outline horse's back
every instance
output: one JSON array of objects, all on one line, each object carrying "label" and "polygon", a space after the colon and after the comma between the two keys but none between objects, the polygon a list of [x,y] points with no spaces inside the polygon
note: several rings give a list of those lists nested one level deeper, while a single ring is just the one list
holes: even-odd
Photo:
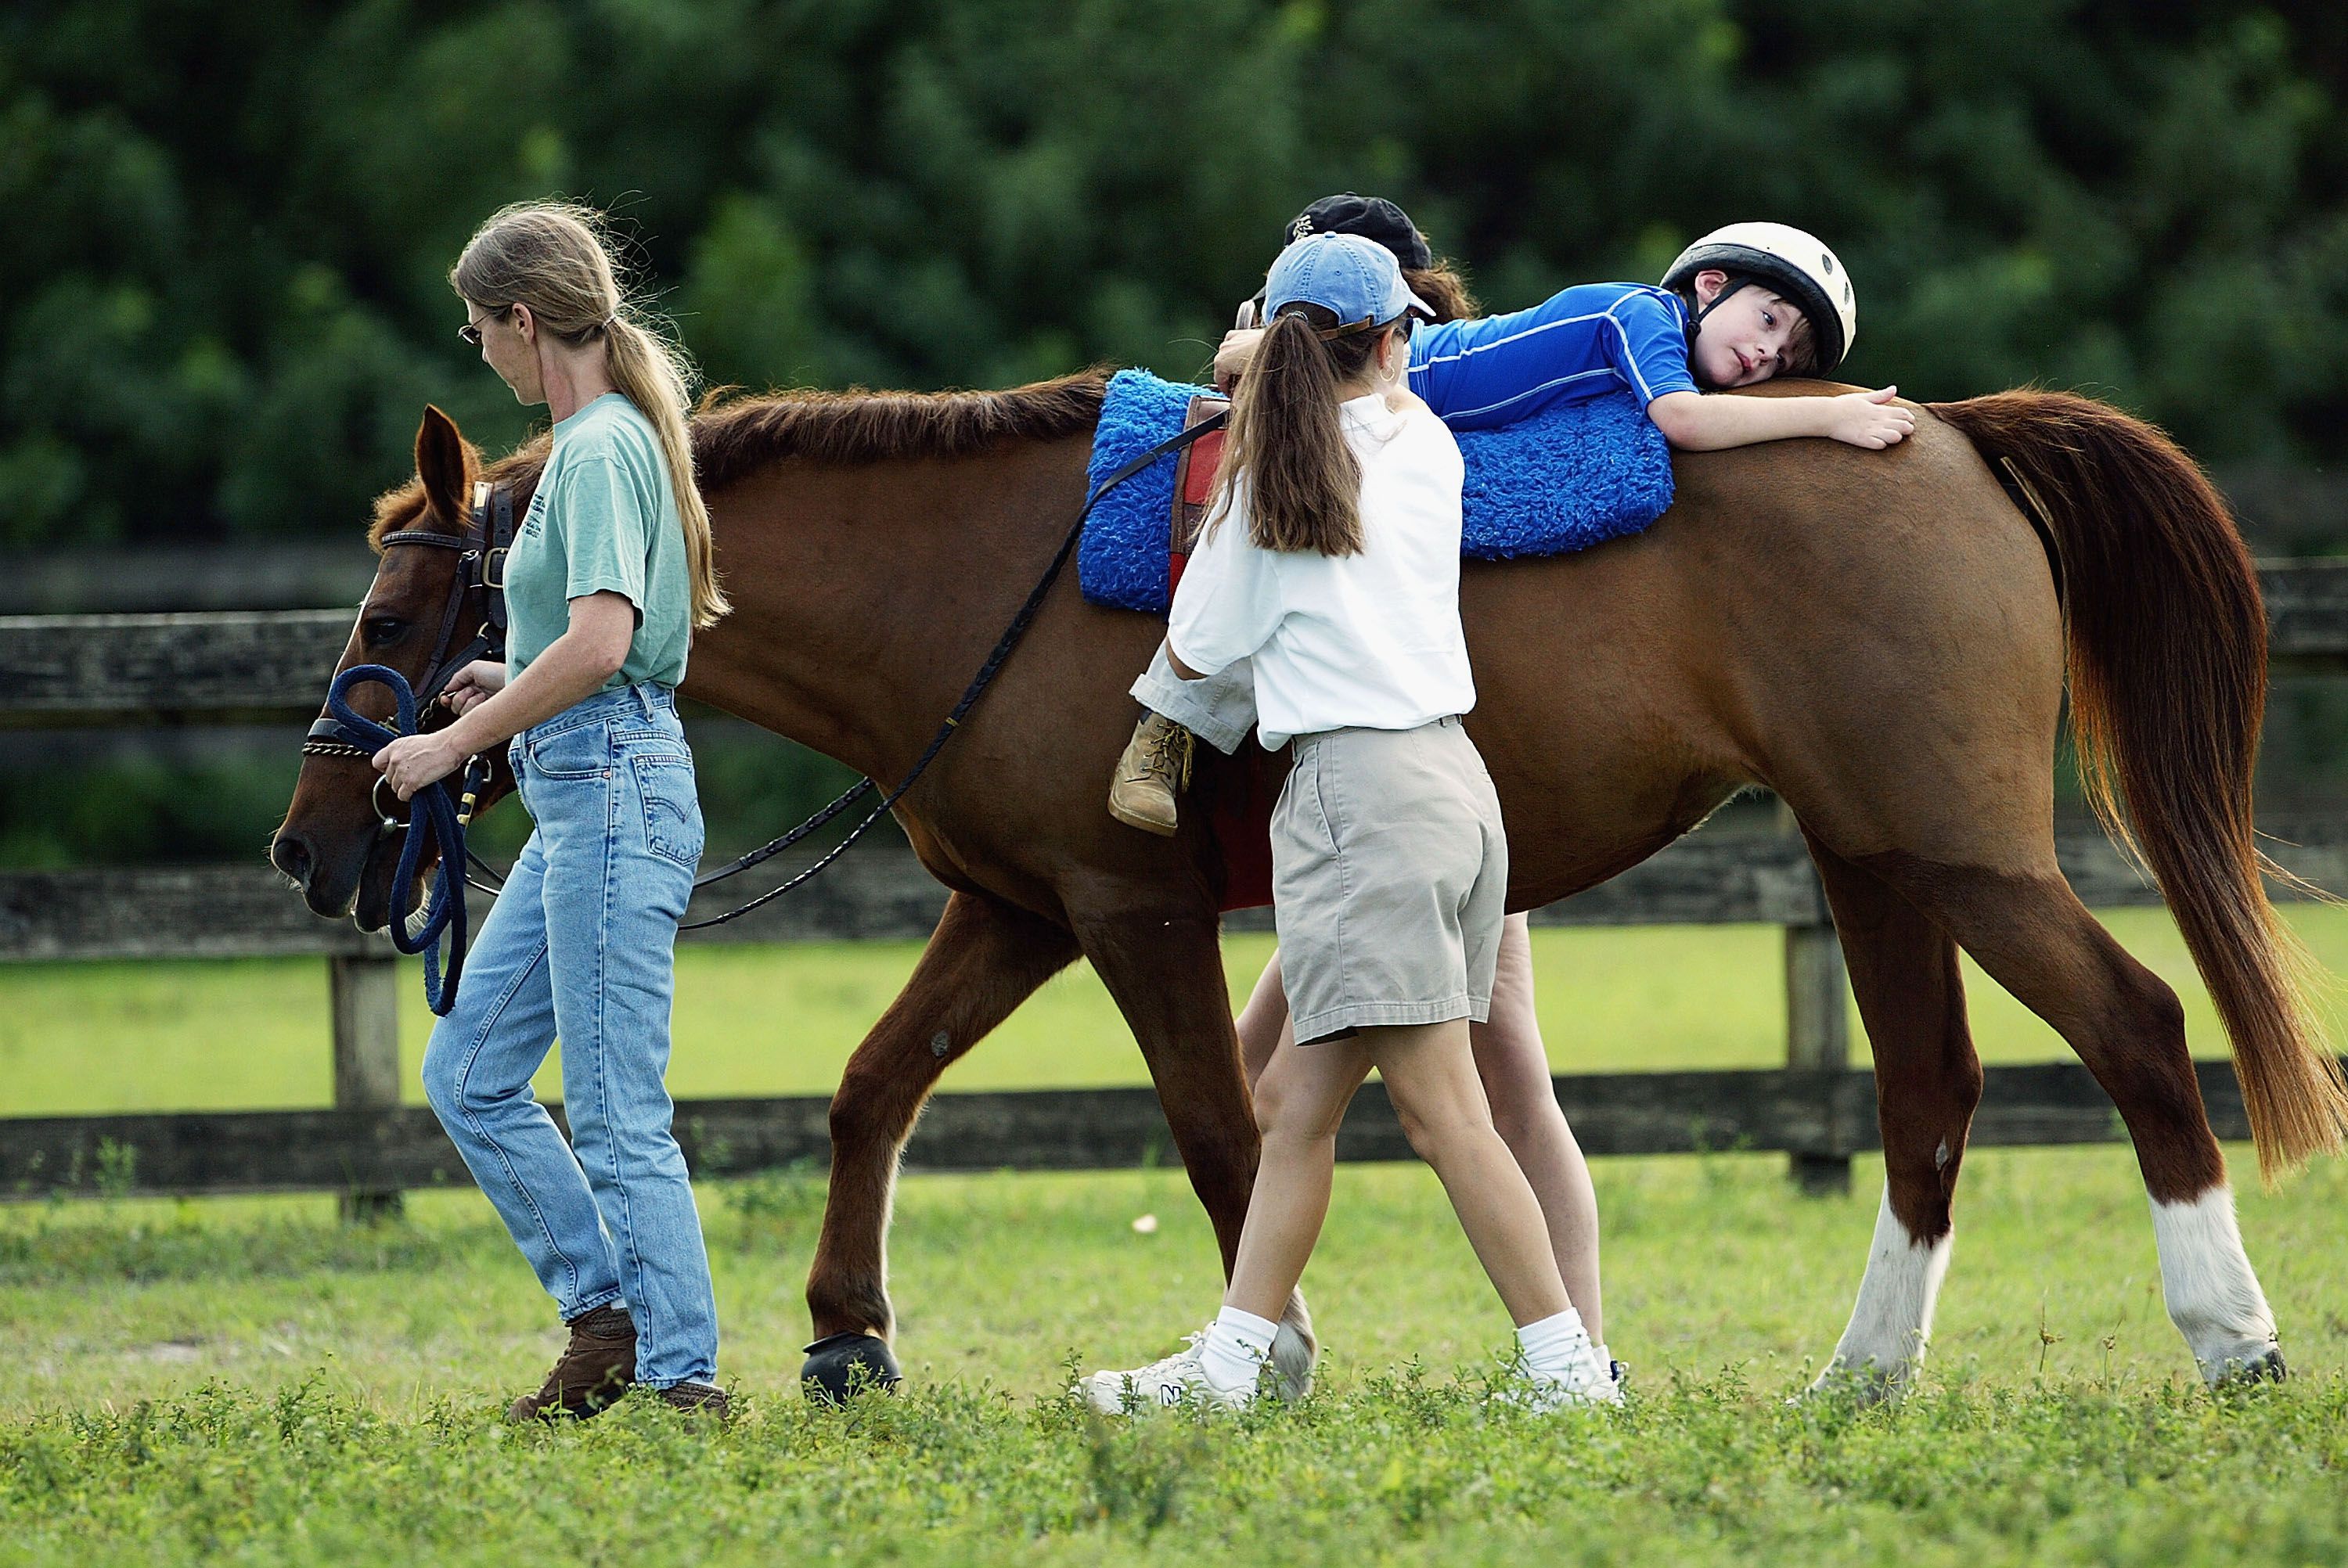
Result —
[{"label": "horse's back", "polygon": [[1545,901],[1626,867],[1686,830],[1742,784],[1765,784],[1857,852],[1980,834],[1936,802],[1976,786],[2028,813],[2051,809],[2051,757],[2064,664],[2059,609],[2040,542],[1962,436],[1924,413],[1913,439],[1879,453],[1810,439],[1678,457],[1675,505],[1645,534],[1570,557],[1472,566],[1463,580],[1463,606],[1479,691],[1471,727],[1500,788],[1517,857],[1517,904]]}]

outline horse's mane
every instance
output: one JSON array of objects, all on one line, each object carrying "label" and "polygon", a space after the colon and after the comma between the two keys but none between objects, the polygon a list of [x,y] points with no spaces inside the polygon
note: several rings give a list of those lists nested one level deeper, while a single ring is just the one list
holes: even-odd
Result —
[{"label": "horse's mane", "polygon": [[705,492],[714,492],[775,461],[791,457],[845,466],[901,458],[949,458],[966,456],[1009,439],[1059,440],[1089,430],[1098,422],[1109,373],[1098,367],[1009,390],[925,393],[793,391],[731,399],[723,391],[705,399],[692,425],[696,477]]},{"label": "horse's mane", "polygon": [[[901,458],[949,458],[967,456],[1010,439],[1057,440],[1081,434],[1097,425],[1110,373],[1098,367],[1010,390],[926,393],[800,390],[741,397],[724,388],[705,399],[691,424],[696,479],[705,494],[714,493],[775,462],[789,458],[849,466]],[[512,453],[477,468],[482,477],[513,486],[518,500],[526,498],[541,473],[551,441],[542,433]],[[377,498],[368,542],[379,552],[386,533],[417,525],[427,509],[421,483],[412,479]]]}]

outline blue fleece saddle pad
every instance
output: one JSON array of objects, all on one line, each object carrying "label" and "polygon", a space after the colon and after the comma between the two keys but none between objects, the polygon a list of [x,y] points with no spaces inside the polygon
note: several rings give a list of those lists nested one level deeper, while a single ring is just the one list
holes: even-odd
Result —
[{"label": "blue fleece saddle pad", "polygon": [[[1668,443],[1628,392],[1560,404],[1509,426],[1457,434],[1466,470],[1463,495],[1463,555],[1486,559],[1565,553],[1643,530],[1671,505],[1673,490]],[[1083,595],[1094,603],[1163,614],[1170,608],[1170,537],[1177,457],[1169,454],[1103,497],[1086,523],[1077,555]],[[1109,383],[1089,462],[1088,485],[1094,487],[1124,464],[1179,430],[1191,397],[1212,389],[1167,382],[1143,370],[1118,371]]]}]

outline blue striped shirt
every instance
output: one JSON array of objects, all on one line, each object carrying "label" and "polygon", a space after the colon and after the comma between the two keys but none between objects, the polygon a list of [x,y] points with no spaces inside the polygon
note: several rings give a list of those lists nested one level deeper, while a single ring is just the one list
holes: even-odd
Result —
[{"label": "blue striped shirt", "polygon": [[1632,283],[1594,283],[1568,288],[1536,307],[1512,313],[1423,327],[1413,336],[1409,387],[1454,429],[1483,428],[1513,423],[1556,403],[1627,389],[1644,405],[1671,392],[1697,390],[1689,362],[1686,308],[1679,296],[1662,289]]}]

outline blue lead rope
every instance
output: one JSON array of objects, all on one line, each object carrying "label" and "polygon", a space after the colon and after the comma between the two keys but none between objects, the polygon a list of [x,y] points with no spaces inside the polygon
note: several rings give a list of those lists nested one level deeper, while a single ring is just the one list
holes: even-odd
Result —
[{"label": "blue lead rope", "polygon": [[[464,825],[448,790],[437,782],[416,792],[395,876],[395,912],[388,929],[394,947],[404,955],[422,954],[427,1005],[435,1015],[445,1016],[453,1006],[461,977],[468,937],[463,871],[466,862]],[[396,671],[376,663],[352,667],[335,677],[327,697],[327,710],[344,729],[346,741],[372,753],[399,738],[419,733],[416,697],[407,680]],[[396,913],[397,900],[412,885],[428,836],[439,854],[422,923],[411,933],[407,919]],[[388,687],[396,703],[396,730],[356,713],[347,705],[346,693],[353,686],[371,682]],[[444,983],[441,968],[439,940],[445,931],[450,940]]]}]

